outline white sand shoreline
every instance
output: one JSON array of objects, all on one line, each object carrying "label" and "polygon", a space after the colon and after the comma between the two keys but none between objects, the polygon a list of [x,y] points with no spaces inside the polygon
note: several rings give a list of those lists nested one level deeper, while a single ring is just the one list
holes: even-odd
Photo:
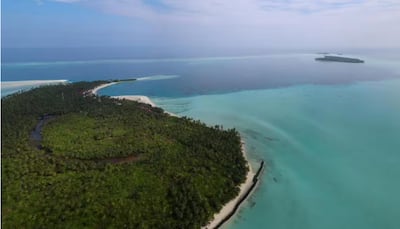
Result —
[{"label": "white sand shoreline", "polygon": [[[120,99],[124,99],[138,102],[151,105],[151,106],[156,107],[158,106],[149,98],[149,97],[141,95],[122,95],[120,96],[111,96],[111,98]],[[113,82],[109,83],[103,84],[91,90],[90,93],[94,95],[97,95],[97,92],[102,89],[106,87],[108,87],[118,83],[119,82]],[[178,117],[179,116],[175,114],[167,111],[163,111],[166,113],[172,116]]]},{"label": "white sand shoreline", "polygon": [[149,97],[140,95],[124,95],[120,96],[112,96],[112,98],[120,99],[124,99],[128,100],[135,101],[142,103],[148,104],[154,107],[156,107],[156,105]]},{"label": "white sand shoreline", "polygon": [[[207,225],[202,227],[202,229],[213,229],[225,219],[233,212],[235,207],[239,202],[249,191],[250,190],[253,183],[253,179],[256,174],[255,173],[252,169],[252,167],[247,157],[247,152],[244,145],[244,141],[242,141],[242,152],[245,159],[249,168],[249,170],[246,176],[246,178],[245,182],[240,185],[240,191],[238,195],[233,199],[224,205],[218,213],[214,214],[214,216],[213,220],[208,223]],[[234,216],[233,214],[231,218]]]},{"label": "white sand shoreline", "polygon": [[[111,98],[121,99],[132,100],[130,101],[135,101],[151,105],[151,106],[156,107],[156,105],[149,97],[141,95],[121,95],[119,96],[111,96]],[[113,85],[119,83],[117,82],[112,82],[110,83],[102,84],[96,87],[90,91],[89,92],[94,95],[97,95],[98,91],[102,89]]]},{"label": "white sand shoreline", "polygon": [[[224,205],[218,213],[214,214],[213,220],[209,222],[206,226],[202,227],[202,229],[213,229],[230,215],[235,209],[235,207],[243,198],[250,190],[253,184],[253,179],[256,174],[252,169],[252,167],[248,159],[246,150],[244,145],[244,141],[242,141],[242,153],[247,163],[249,170],[246,176],[245,182],[240,185],[240,191],[238,195],[233,199]],[[121,99],[126,99],[148,104],[156,108],[156,105],[149,97],[140,95],[124,95],[122,96],[112,96],[112,98]],[[116,84],[118,82],[113,82],[111,83],[103,84],[95,88],[90,92],[95,95],[96,95],[99,90],[106,87]],[[177,116],[177,115],[169,112],[165,112],[173,116]],[[239,209],[241,204],[246,201],[242,201],[239,206]],[[233,214],[231,218],[234,216]]]},{"label": "white sand shoreline", "polygon": [[97,92],[102,89],[113,85],[117,83],[118,82],[112,82],[110,83],[102,84],[94,88],[90,91],[91,94],[96,95],[97,95]]},{"label": "white sand shoreline", "polygon": [[35,87],[43,85],[62,84],[68,83],[68,80],[25,80],[23,81],[1,81],[1,88],[4,89],[16,88],[23,87]]},{"label": "white sand shoreline", "polygon": [[16,93],[33,89],[41,86],[52,85],[65,84],[69,83],[69,81],[64,79],[60,80],[32,80],[12,81],[2,81],[0,82],[1,88],[1,97],[7,96]]}]

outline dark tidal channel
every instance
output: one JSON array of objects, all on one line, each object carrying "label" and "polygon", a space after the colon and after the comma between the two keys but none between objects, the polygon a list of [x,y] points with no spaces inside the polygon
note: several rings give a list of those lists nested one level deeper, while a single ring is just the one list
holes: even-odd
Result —
[{"label": "dark tidal channel", "polygon": [[51,121],[55,119],[57,117],[54,115],[44,115],[42,116],[41,116],[39,121],[33,131],[31,132],[30,137],[33,146],[40,150],[43,148],[41,144],[42,140],[42,131],[43,127]]}]

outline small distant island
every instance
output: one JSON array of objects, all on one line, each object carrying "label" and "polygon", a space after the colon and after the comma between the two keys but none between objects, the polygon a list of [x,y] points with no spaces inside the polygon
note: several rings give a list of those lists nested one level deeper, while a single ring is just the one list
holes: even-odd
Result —
[{"label": "small distant island", "polygon": [[315,58],[316,61],[324,61],[337,62],[354,63],[364,63],[364,61],[360,59],[354,58],[345,57],[339,56],[325,55],[327,56]]}]

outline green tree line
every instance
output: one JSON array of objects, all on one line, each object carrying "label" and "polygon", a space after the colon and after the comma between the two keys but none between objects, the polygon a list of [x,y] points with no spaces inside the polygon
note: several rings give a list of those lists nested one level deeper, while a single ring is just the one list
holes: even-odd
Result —
[{"label": "green tree line", "polygon": [[[206,224],[223,205],[238,194],[238,185],[244,181],[248,168],[241,152],[240,136],[235,129],[224,130],[219,126],[209,127],[202,123],[185,117],[181,118],[169,116],[162,109],[131,101],[114,99],[104,96],[91,96],[85,92],[107,81],[94,81],[41,87],[2,98],[2,117],[1,124],[2,144],[2,228],[198,228]],[[40,147],[34,144],[31,135],[37,124],[46,114],[54,117],[42,127]]]}]

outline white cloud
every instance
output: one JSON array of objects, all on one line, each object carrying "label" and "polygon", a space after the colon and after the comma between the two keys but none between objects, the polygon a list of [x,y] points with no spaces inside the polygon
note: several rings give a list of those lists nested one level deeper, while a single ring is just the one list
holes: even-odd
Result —
[{"label": "white cloud", "polygon": [[[161,0],[162,6],[153,6],[144,2],[147,0],[52,0],[57,2],[82,4],[107,13],[130,17],[134,20],[139,19],[149,24],[150,28],[158,35],[185,42],[207,42],[215,44],[222,43],[226,44],[249,43],[263,43],[287,45],[305,45],[309,46],[318,45],[343,45],[376,46],[383,45],[400,47],[400,31],[397,27],[400,23],[400,2],[396,0],[264,0],[174,0]],[[159,7],[164,8],[161,12]]]}]

